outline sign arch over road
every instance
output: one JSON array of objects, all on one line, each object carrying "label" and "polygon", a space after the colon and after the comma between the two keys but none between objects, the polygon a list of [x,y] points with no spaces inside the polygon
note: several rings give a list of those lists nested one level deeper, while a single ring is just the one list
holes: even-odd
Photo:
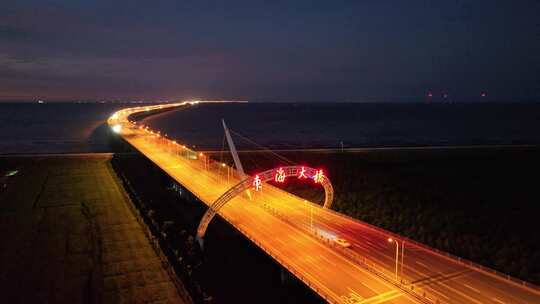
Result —
[{"label": "sign arch over road", "polygon": [[197,238],[201,241],[205,234],[208,226],[210,222],[217,212],[229,201],[238,195],[250,189],[257,191],[261,190],[264,182],[273,181],[280,183],[284,182],[287,177],[295,177],[299,179],[311,179],[315,183],[321,184],[325,192],[324,208],[330,208],[332,204],[334,194],[333,187],[330,181],[324,174],[323,170],[304,166],[287,166],[271,169],[263,172],[246,178],[231,188],[219,197],[208,209],[203,216],[197,230]]}]

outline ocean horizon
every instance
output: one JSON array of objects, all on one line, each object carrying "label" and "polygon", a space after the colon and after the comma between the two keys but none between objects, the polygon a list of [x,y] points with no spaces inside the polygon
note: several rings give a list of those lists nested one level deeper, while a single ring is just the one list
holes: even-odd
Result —
[{"label": "ocean horizon", "polygon": [[[326,103],[275,102],[269,103],[251,102],[224,104],[202,104],[185,109],[180,109],[146,118],[142,122],[178,140],[201,149],[221,149],[223,142],[223,128],[220,120],[224,118],[240,149],[254,149],[259,145],[274,149],[333,148],[406,146],[483,145],[540,145],[540,136],[536,131],[540,129],[540,104],[536,103]],[[0,103],[0,154],[84,152],[109,152],[109,131],[104,121],[118,109],[141,104],[124,102],[106,103],[95,102],[81,103],[68,102],[32,103],[5,103]]]}]

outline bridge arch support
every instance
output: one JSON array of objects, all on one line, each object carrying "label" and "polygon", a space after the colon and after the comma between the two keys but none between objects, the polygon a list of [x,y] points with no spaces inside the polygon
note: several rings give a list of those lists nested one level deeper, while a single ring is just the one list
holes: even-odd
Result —
[{"label": "bridge arch support", "polygon": [[[197,230],[197,237],[202,247],[202,240],[209,224],[212,219],[216,214],[225,204],[238,195],[253,187],[255,191],[260,189],[254,188],[257,178],[260,183],[273,180],[283,182],[286,177],[295,177],[299,179],[311,179],[316,183],[320,183],[324,189],[325,193],[324,208],[331,208],[334,194],[333,187],[330,180],[323,174],[322,170],[304,166],[287,166],[268,170],[254,176],[250,176],[241,181],[223,194],[207,209],[201,220]],[[262,183],[258,185],[262,187]]]}]

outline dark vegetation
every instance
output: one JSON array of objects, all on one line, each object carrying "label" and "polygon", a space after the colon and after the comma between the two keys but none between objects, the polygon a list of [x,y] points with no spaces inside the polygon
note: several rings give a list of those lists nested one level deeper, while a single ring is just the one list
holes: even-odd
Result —
[{"label": "dark vegetation", "polygon": [[123,181],[134,203],[152,230],[153,235],[159,238],[159,243],[178,276],[183,281],[195,302],[200,303],[317,303],[322,301],[318,296],[291,275],[286,273],[282,276],[281,267],[231,226],[217,216],[210,225],[205,238],[204,251],[200,250],[197,242],[194,237],[199,221],[206,210],[205,205],[176,183],[147,159],[135,153],[116,154],[113,160],[113,166]]},{"label": "dark vegetation", "polygon": [[[540,284],[540,226],[538,179],[540,169],[539,148],[520,148],[502,149],[490,148],[486,149],[435,150],[419,151],[377,151],[366,153],[293,153],[281,154],[292,160],[312,166],[325,168],[334,185],[336,195],[333,209],[369,223],[400,234],[425,244],[536,284]],[[260,153],[241,154],[250,173],[285,164]],[[290,181],[286,187],[304,197],[322,201],[322,191],[315,191]]]}]

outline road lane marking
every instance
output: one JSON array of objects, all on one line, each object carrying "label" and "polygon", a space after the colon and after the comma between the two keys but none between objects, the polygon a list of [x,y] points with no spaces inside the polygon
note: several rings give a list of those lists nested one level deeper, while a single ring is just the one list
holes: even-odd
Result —
[{"label": "road lane marking", "polygon": [[355,290],[348,286],[347,285],[347,290],[351,293],[349,294],[354,294],[354,295],[362,298],[364,298],[360,296]]},{"label": "road lane marking", "polygon": [[291,234],[291,235],[288,236],[288,237],[297,242],[301,243],[301,240],[295,236]]},{"label": "road lane marking", "polygon": [[352,244],[356,247],[362,249],[362,253],[363,253],[370,254],[368,253],[372,250],[366,249],[368,248],[361,245],[363,244],[351,241],[351,245]]},{"label": "road lane marking", "polygon": [[324,256],[320,254],[319,253],[320,258],[324,260],[330,264],[334,265],[332,266],[337,266],[337,264],[331,261]]},{"label": "road lane marking", "polygon": [[430,268],[425,264],[421,262],[417,261],[414,262],[416,263],[428,269]]},{"label": "road lane marking", "polygon": [[363,297],[358,294],[353,290],[349,287],[346,288],[349,290],[349,294],[347,295],[342,295],[341,298],[343,301],[343,303],[351,303],[349,304],[359,303],[359,301],[363,301],[364,297]]},{"label": "road lane marking", "polygon": [[310,257],[305,260],[306,264],[309,264],[315,267],[320,270],[324,270],[322,266],[320,266],[314,258],[313,258]]},{"label": "road lane marking", "polygon": [[437,294],[437,296],[442,297],[448,300],[450,300],[450,298],[443,293],[435,289],[430,286],[428,286],[429,288],[433,293]]},{"label": "road lane marking", "polygon": [[477,291],[475,292],[479,293],[481,292],[477,289],[467,284],[463,283],[463,285],[474,291]]},{"label": "road lane marking", "polygon": [[437,294],[437,295],[447,299],[448,300],[450,300],[451,299],[438,290],[433,288],[432,284],[434,283],[436,284],[437,283],[436,281],[432,281],[429,274],[424,273],[418,270],[415,271],[428,279],[427,283],[424,282],[420,283],[412,283],[413,286],[420,286],[420,288],[428,289],[431,290],[432,293]]},{"label": "road lane marking", "polygon": [[275,239],[274,237],[275,241],[276,241],[284,245],[286,244],[284,241],[276,237]]},{"label": "road lane marking", "polygon": [[404,294],[401,290],[396,289],[392,289],[392,290],[385,292],[369,298],[367,298],[360,302],[358,303],[365,304],[375,304],[387,302],[398,297],[405,296],[405,292]]},{"label": "road lane marking", "polygon": [[[448,283],[452,281],[452,279],[448,280],[446,279],[444,280],[436,280],[432,282],[427,286],[429,286],[433,283],[435,284],[443,287],[454,292],[454,293],[458,294],[472,302],[480,304],[484,304],[483,303],[470,296],[447,284]],[[438,273],[445,277],[448,276],[441,272]],[[434,288],[431,289],[434,290]]]}]

